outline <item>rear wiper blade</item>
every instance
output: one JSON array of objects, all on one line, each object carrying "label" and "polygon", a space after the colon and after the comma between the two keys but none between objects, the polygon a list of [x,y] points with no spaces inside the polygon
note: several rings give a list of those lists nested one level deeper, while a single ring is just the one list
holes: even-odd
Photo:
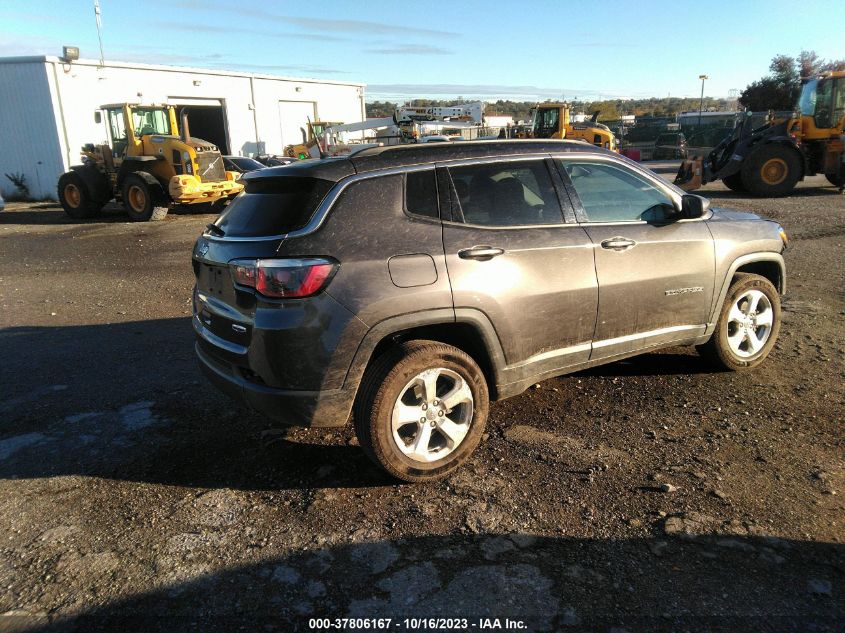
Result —
[{"label": "rear wiper blade", "polygon": [[206,225],[207,230],[214,234],[218,236],[225,236],[225,231],[214,223],[210,223]]}]

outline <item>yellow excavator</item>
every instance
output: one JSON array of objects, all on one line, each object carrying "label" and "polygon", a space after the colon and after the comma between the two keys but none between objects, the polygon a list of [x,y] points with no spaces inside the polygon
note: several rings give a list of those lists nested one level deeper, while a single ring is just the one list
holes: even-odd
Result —
[{"label": "yellow excavator", "polygon": [[835,71],[804,80],[796,112],[791,116],[777,118],[771,115],[765,125],[752,129],[750,111],[740,115],[734,130],[704,158],[699,156],[683,162],[674,182],[684,190],[692,191],[709,182],[722,180],[729,189],[762,197],[774,197],[788,194],[801,179],[817,174],[824,174],[832,185],[845,191],[845,71]]},{"label": "yellow excavator", "polygon": [[534,107],[531,129],[528,135],[532,138],[571,139],[582,140],[591,144],[613,151],[617,151],[617,145],[615,137],[610,128],[596,121],[596,116],[586,122],[571,122],[571,106],[566,103],[541,103]]},{"label": "yellow excavator", "polygon": [[121,201],[130,219],[134,221],[162,220],[172,205],[217,205],[237,195],[243,188],[235,173],[225,171],[221,153],[213,143],[189,136],[187,112],[182,113],[181,128],[177,125],[176,108],[171,105],[141,105],[122,103],[102,106],[95,114],[95,122],[102,123],[104,113],[110,138],[107,144],[87,144],[82,148],[83,164],[74,166],[60,177],[58,183],[58,198],[67,214],[76,219],[96,217],[106,203],[114,198]]}]

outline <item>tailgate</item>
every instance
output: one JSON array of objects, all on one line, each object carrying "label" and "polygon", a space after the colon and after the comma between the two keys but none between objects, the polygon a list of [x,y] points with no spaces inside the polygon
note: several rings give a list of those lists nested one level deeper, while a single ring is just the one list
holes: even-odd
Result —
[{"label": "tailgate", "polygon": [[251,338],[255,298],[249,293],[236,291],[227,266],[198,261],[196,284],[197,289],[195,311],[197,317],[205,330],[225,342],[244,349],[236,351],[234,347],[228,351],[245,354]]}]

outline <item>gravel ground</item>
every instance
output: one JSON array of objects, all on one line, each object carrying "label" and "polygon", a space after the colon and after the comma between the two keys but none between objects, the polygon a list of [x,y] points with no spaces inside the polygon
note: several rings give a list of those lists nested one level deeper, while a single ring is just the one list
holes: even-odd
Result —
[{"label": "gravel ground", "polygon": [[[484,442],[468,465],[441,484],[397,485],[368,462],[349,430],[283,430],[220,395],[204,381],[195,363],[190,322],[190,245],[210,216],[173,213],[162,223],[129,224],[116,209],[94,222],[75,223],[53,204],[10,204],[0,216],[0,526],[0,630],[87,631],[120,627],[130,630],[309,630],[309,617],[392,618],[391,630],[441,630],[450,623],[407,623],[404,618],[457,618],[457,630],[484,630],[485,618],[514,619],[535,631],[845,631],[845,380],[845,197],[816,177],[782,200],[755,200],[736,195],[717,184],[705,187],[714,204],[757,212],[779,220],[793,239],[787,252],[788,286],[781,339],[769,360],[751,374],[712,373],[691,349],[675,348],[543,383],[517,397],[493,405]],[[656,164],[656,169],[670,176],[672,164]]]}]

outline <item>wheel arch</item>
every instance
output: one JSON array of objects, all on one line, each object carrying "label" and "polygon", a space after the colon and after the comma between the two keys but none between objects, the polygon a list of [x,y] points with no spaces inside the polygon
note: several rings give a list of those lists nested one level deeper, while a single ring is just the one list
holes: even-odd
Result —
[{"label": "wheel arch", "polygon": [[496,332],[486,315],[474,309],[460,310],[440,309],[395,317],[381,322],[372,328],[359,346],[347,375],[344,386],[357,390],[364,372],[389,348],[399,343],[412,340],[431,340],[451,345],[469,354],[481,369],[485,377],[492,399],[496,398],[502,370],[504,366],[504,354]]},{"label": "wheel arch", "polygon": [[119,191],[122,188],[125,178],[131,175],[137,175],[144,179],[148,184],[160,186],[166,195],[167,191],[167,183],[160,180],[150,172],[146,170],[157,160],[152,157],[135,157],[131,159],[125,159],[118,170],[117,175],[116,184]]},{"label": "wheel arch", "polygon": [[782,296],[786,291],[786,271],[784,259],[781,253],[769,252],[747,254],[739,257],[729,267],[716,302],[711,310],[710,326],[708,328],[708,334],[715,326],[716,317],[720,312],[729,288],[735,279],[737,273],[749,273],[761,275],[770,281]]}]

